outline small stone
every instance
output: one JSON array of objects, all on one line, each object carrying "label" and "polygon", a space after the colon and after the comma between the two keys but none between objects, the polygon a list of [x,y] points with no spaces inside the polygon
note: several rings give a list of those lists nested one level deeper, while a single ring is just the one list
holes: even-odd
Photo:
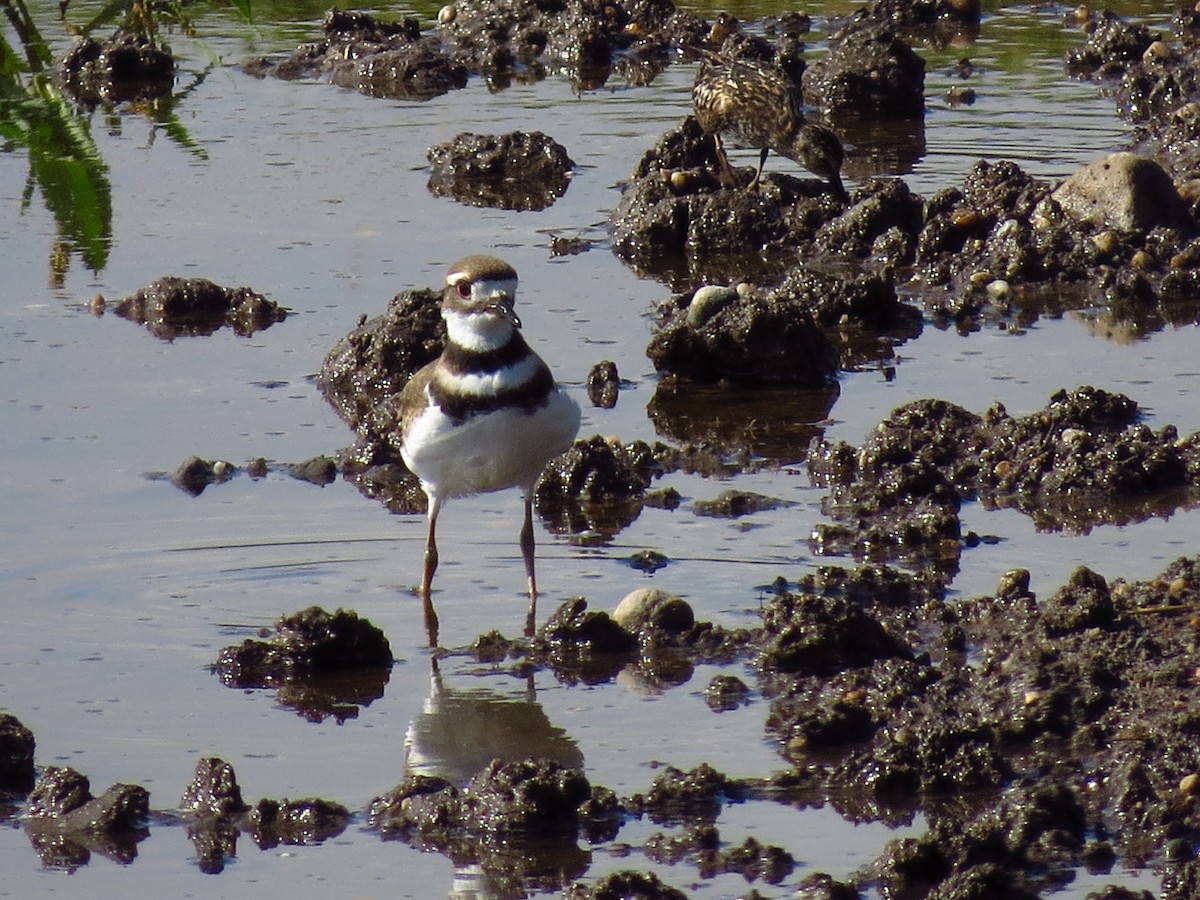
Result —
[{"label": "small stone", "polygon": [[457,7],[451,3],[442,7],[439,11],[437,16],[438,24],[445,25],[452,23],[457,17]]},{"label": "small stone", "polygon": [[1119,232],[1145,234],[1158,226],[1190,228],[1190,218],[1187,208],[1168,173],[1154,160],[1129,152],[1112,154],[1080,170],[1065,180],[1050,196],[1064,212],[1080,222],[1104,225]]},{"label": "small stone", "polygon": [[986,290],[990,298],[994,300],[1001,300],[1007,297],[1010,292],[1010,286],[1009,282],[1003,279],[995,279],[987,284]]},{"label": "small stone", "polygon": [[1110,255],[1118,249],[1119,245],[1119,239],[1117,233],[1110,229],[1105,229],[1097,234],[1091,239],[1098,252],[1106,256]]},{"label": "small stone", "polygon": [[1002,575],[999,583],[997,595],[1001,598],[1009,599],[1029,595],[1031,575],[1028,569],[1019,568],[1010,570]]},{"label": "small stone", "polygon": [[705,285],[695,290],[687,309],[687,324],[694,329],[700,327],[727,306],[738,299],[737,291],[728,287],[721,286]]},{"label": "small stone", "polygon": [[964,208],[955,211],[952,218],[952,222],[955,228],[964,229],[973,229],[979,224],[979,215],[978,211],[972,208]]},{"label": "small stone", "polygon": [[1089,434],[1086,430],[1074,428],[1067,428],[1062,431],[1061,436],[1062,441],[1067,444],[1074,445],[1079,444],[1087,440]]},{"label": "small stone", "polygon": [[1141,271],[1146,271],[1155,267],[1156,262],[1153,256],[1144,250],[1138,250],[1132,256],[1130,262],[1132,267]]},{"label": "small stone", "polygon": [[1148,62],[1165,59],[1171,56],[1171,52],[1170,48],[1164,41],[1156,40],[1149,45],[1144,52],[1142,57],[1143,61]]},{"label": "small stone", "polygon": [[657,588],[639,588],[625,595],[612,614],[613,620],[630,632],[637,632],[647,627],[659,629],[674,633],[685,632],[695,624],[694,614],[689,604],[683,600]]},{"label": "small stone", "polygon": [[1194,795],[1200,791],[1200,774],[1194,773],[1190,773],[1182,778],[1179,783],[1179,791],[1185,794]]}]

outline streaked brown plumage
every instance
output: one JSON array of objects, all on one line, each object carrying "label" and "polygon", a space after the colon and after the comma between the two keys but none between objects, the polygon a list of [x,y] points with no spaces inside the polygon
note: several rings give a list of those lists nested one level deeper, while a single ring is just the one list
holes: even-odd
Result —
[{"label": "streaked brown plumage", "polygon": [[697,75],[692,94],[695,117],[702,130],[712,135],[724,182],[732,187],[736,180],[724,150],[722,135],[728,135],[736,144],[761,149],[759,167],[749,189],[756,189],[770,149],[793,160],[827,181],[841,199],[847,196],[840,174],[844,154],[841,142],[830,129],[805,122],[800,92],[782,69],[766,63],[747,59],[729,60],[706,56]]}]

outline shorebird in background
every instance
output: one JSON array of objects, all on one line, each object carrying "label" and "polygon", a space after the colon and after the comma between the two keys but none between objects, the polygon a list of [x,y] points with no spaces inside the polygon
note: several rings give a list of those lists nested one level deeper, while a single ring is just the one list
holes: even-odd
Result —
[{"label": "shorebird in background", "polygon": [[830,129],[806,122],[799,90],[789,76],[779,67],[758,61],[742,59],[730,60],[706,55],[701,64],[692,91],[694,115],[702,130],[713,136],[716,153],[722,169],[722,182],[729,187],[736,186],[737,181],[724,149],[721,135],[726,134],[737,144],[762,150],[758,169],[748,189],[756,189],[770,149],[793,160],[827,181],[840,199],[849,198],[840,176],[844,153],[841,141]]},{"label": "shorebird in background", "polygon": [[435,524],[446,499],[517,487],[523,492],[524,518],[519,542],[527,574],[530,602],[527,631],[531,631],[535,616],[537,592],[532,511],[534,487],[547,462],[570,447],[579,429],[581,413],[577,403],[559,390],[546,363],[525,343],[514,308],[518,274],[509,264],[495,257],[472,254],[449,267],[441,308],[447,336],[441,356],[415,373],[400,394],[401,455],[410,470],[417,475],[428,498],[428,532],[420,590],[431,644],[436,643],[437,619],[431,601],[432,582],[438,563]]}]

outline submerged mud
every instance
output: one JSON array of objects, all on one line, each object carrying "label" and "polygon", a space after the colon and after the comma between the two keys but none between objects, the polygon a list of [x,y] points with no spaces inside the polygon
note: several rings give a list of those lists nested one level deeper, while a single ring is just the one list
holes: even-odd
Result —
[{"label": "submerged mud", "polygon": [[[870,887],[886,894],[948,897],[1033,896],[1070,882],[1074,868],[1108,871],[1117,861],[1163,867],[1166,898],[1188,897],[1197,877],[1193,848],[1200,839],[1200,778],[1194,754],[1195,609],[1200,597],[1200,560],[1185,557],[1146,582],[1123,582],[1081,567],[1055,594],[1039,599],[1030,592],[1027,573],[1010,572],[993,595],[948,602],[940,581],[879,566],[822,568],[794,583],[781,579],[757,626],[730,631],[696,619],[683,601],[657,592],[639,592],[611,616],[577,601],[562,606],[532,638],[511,640],[494,633],[459,651],[517,672],[546,669],[564,683],[605,683],[632,669],[643,678],[684,683],[696,662],[751,662],[756,689],[728,676],[708,686],[714,715],[743,702],[768,704],[767,737],[779,750],[781,769],[766,778],[732,778],[705,764],[686,771],[667,765],[641,791],[622,797],[569,765],[537,757],[491,762],[460,783],[418,772],[377,796],[362,814],[378,836],[479,866],[513,895],[530,890],[569,890],[589,865],[580,845],[617,841],[626,823],[644,818],[662,827],[640,847],[647,860],[694,865],[704,879],[731,871],[760,886],[789,884],[805,861],[752,838],[731,846],[714,825],[725,805],[753,801],[802,806],[824,797],[852,816],[901,820],[919,805],[930,823],[924,836],[894,841],[880,858],[845,882],[808,870],[803,881],[822,896],[847,896]],[[201,761],[175,812],[151,811],[148,792],[135,785],[116,785],[97,799],[81,773],[53,766],[43,769],[27,800],[27,832],[50,865],[79,865],[91,851],[129,861],[151,830],[183,818],[204,871],[218,872],[237,855],[237,837],[246,832],[258,848],[318,843],[342,833],[355,813],[333,799],[243,801],[232,766],[213,757]],[[314,609],[281,620],[280,681],[314,680],[318,665],[375,665],[381,650],[327,649],[332,622],[357,616]],[[350,632],[376,635],[367,645],[387,645],[369,623],[359,622]],[[574,896],[606,896],[599,882]],[[658,881],[659,897],[678,890]],[[634,866],[619,878],[639,879]]]}]

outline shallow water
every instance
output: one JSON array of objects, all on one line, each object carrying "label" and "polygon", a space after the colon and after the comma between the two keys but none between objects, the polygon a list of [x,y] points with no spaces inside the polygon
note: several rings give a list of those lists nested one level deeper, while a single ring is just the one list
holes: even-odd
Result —
[{"label": "shallow water", "polygon": [[[527,336],[585,408],[583,432],[655,440],[646,408],[657,382],[645,353],[651,308],[669,289],[632,273],[603,246],[607,218],[635,161],[688,111],[692,66],[672,66],[648,89],[613,84],[581,95],[564,75],[492,94],[482,82],[422,104],[372,99],[323,84],[252,79],[235,68],[247,55],[285,51],[318,35],[322,6],[285,15],[259,3],[254,26],[215,10],[197,9],[199,39],[170,38],[181,65],[174,114],[201,154],[135,107],[85,117],[112,186],[112,227],[102,266],[90,271],[79,253],[55,261],[56,226],[19,147],[0,152],[0,459],[0,604],[0,703],[35,732],[39,765],[70,765],[89,776],[96,794],[115,781],[144,784],[157,811],[174,808],[200,757],[217,754],[235,766],[246,799],[321,796],[358,810],[405,777],[406,735],[433,695],[419,607],[408,588],[417,580],[425,525],[419,517],[395,517],[341,481],[320,489],[275,471],[259,482],[242,475],[192,498],[157,477],[193,454],[242,464],[258,455],[280,464],[333,453],[352,437],[309,381],[333,343],[402,288],[438,285],[448,261],[480,249],[503,255],[521,272],[520,310]],[[851,147],[849,185],[873,174],[901,174],[918,194],[959,183],[978,158],[1011,158],[1037,177],[1060,178],[1126,142],[1127,131],[1098,87],[1066,78],[1061,54],[1081,39],[1057,7],[990,7],[976,45],[920,52],[928,60],[923,151],[898,155],[886,140]],[[844,375],[824,433],[856,443],[893,408],[915,398],[940,397],[980,411],[999,400],[1015,415],[1041,407],[1055,390],[1088,384],[1128,394],[1151,412],[1151,425],[1197,431],[1195,328],[1178,328],[1126,343],[1097,336],[1080,315],[1041,319],[1019,335],[992,329],[965,336],[931,327],[899,349],[892,378],[876,367]],[[636,586],[654,585],[687,597],[700,617],[735,626],[755,621],[765,583],[819,565],[806,544],[822,498],[799,466],[737,478],[734,485],[798,504],[734,522],[693,516],[689,505],[731,485],[680,473],[664,479],[689,501],[674,512],[649,508],[608,545],[585,548],[539,533],[543,615],[574,594],[605,610]],[[559,685],[548,671],[526,681],[454,656],[442,662],[442,689],[503,710],[514,704],[573,744],[590,779],[625,794],[647,789],[660,762],[686,769],[705,761],[733,776],[763,775],[784,767],[764,734],[765,702],[716,715],[700,695],[717,668],[699,667],[686,684],[653,685],[628,672],[609,685]],[[221,876],[202,875],[182,827],[155,826],[129,867],[98,858],[69,875],[43,867],[19,827],[0,829],[0,895],[291,895],[336,889],[351,895],[439,896],[451,890],[491,892],[478,875],[361,830],[362,820],[325,845],[260,851],[243,835],[237,859]],[[399,660],[381,697],[341,724],[306,722],[267,691],[233,692],[207,670],[221,648],[311,604],[351,608],[384,629]],[[1195,547],[1196,511],[1081,535],[1038,533],[1025,515],[966,508],[963,527],[1003,539],[965,552],[954,590],[966,595],[990,591],[1007,568],[1029,567],[1035,592],[1051,593],[1082,563],[1111,578],[1145,579]],[[514,637],[523,626],[518,497],[510,493],[452,502],[439,523],[443,562],[436,583],[443,646],[460,646],[492,628]],[[467,207],[428,194],[425,149],[464,131],[497,132],[540,129],[564,144],[579,167],[565,196],[546,211],[520,213]],[[253,287],[294,311],[286,321],[245,339],[228,331],[164,342],[127,320],[87,311],[94,294],[117,300],[167,273]],[[805,810],[753,802],[726,807],[717,823],[724,840],[781,844],[801,862],[794,879],[817,870],[844,877],[874,858],[891,837],[922,832],[922,821],[851,823],[831,805]],[[630,822],[614,846],[590,847],[584,880],[626,866],[648,868],[697,897],[729,896],[747,889],[739,877],[703,881],[690,865],[649,865],[637,849],[657,826]],[[589,366],[611,358],[631,385],[611,412],[588,408],[584,386]],[[976,62],[974,106],[950,107],[943,99],[961,55]],[[1085,876],[1059,896],[1079,896],[1109,881],[1154,887],[1152,871]],[[602,242],[584,255],[550,259],[548,240],[559,233]],[[622,561],[639,550],[658,549],[674,562],[651,577]],[[59,55],[70,45],[49,3],[36,21]],[[71,21],[84,21],[99,4],[71,3]],[[430,21],[434,7],[386,9]],[[741,4],[732,11],[749,19],[771,8]]]}]

